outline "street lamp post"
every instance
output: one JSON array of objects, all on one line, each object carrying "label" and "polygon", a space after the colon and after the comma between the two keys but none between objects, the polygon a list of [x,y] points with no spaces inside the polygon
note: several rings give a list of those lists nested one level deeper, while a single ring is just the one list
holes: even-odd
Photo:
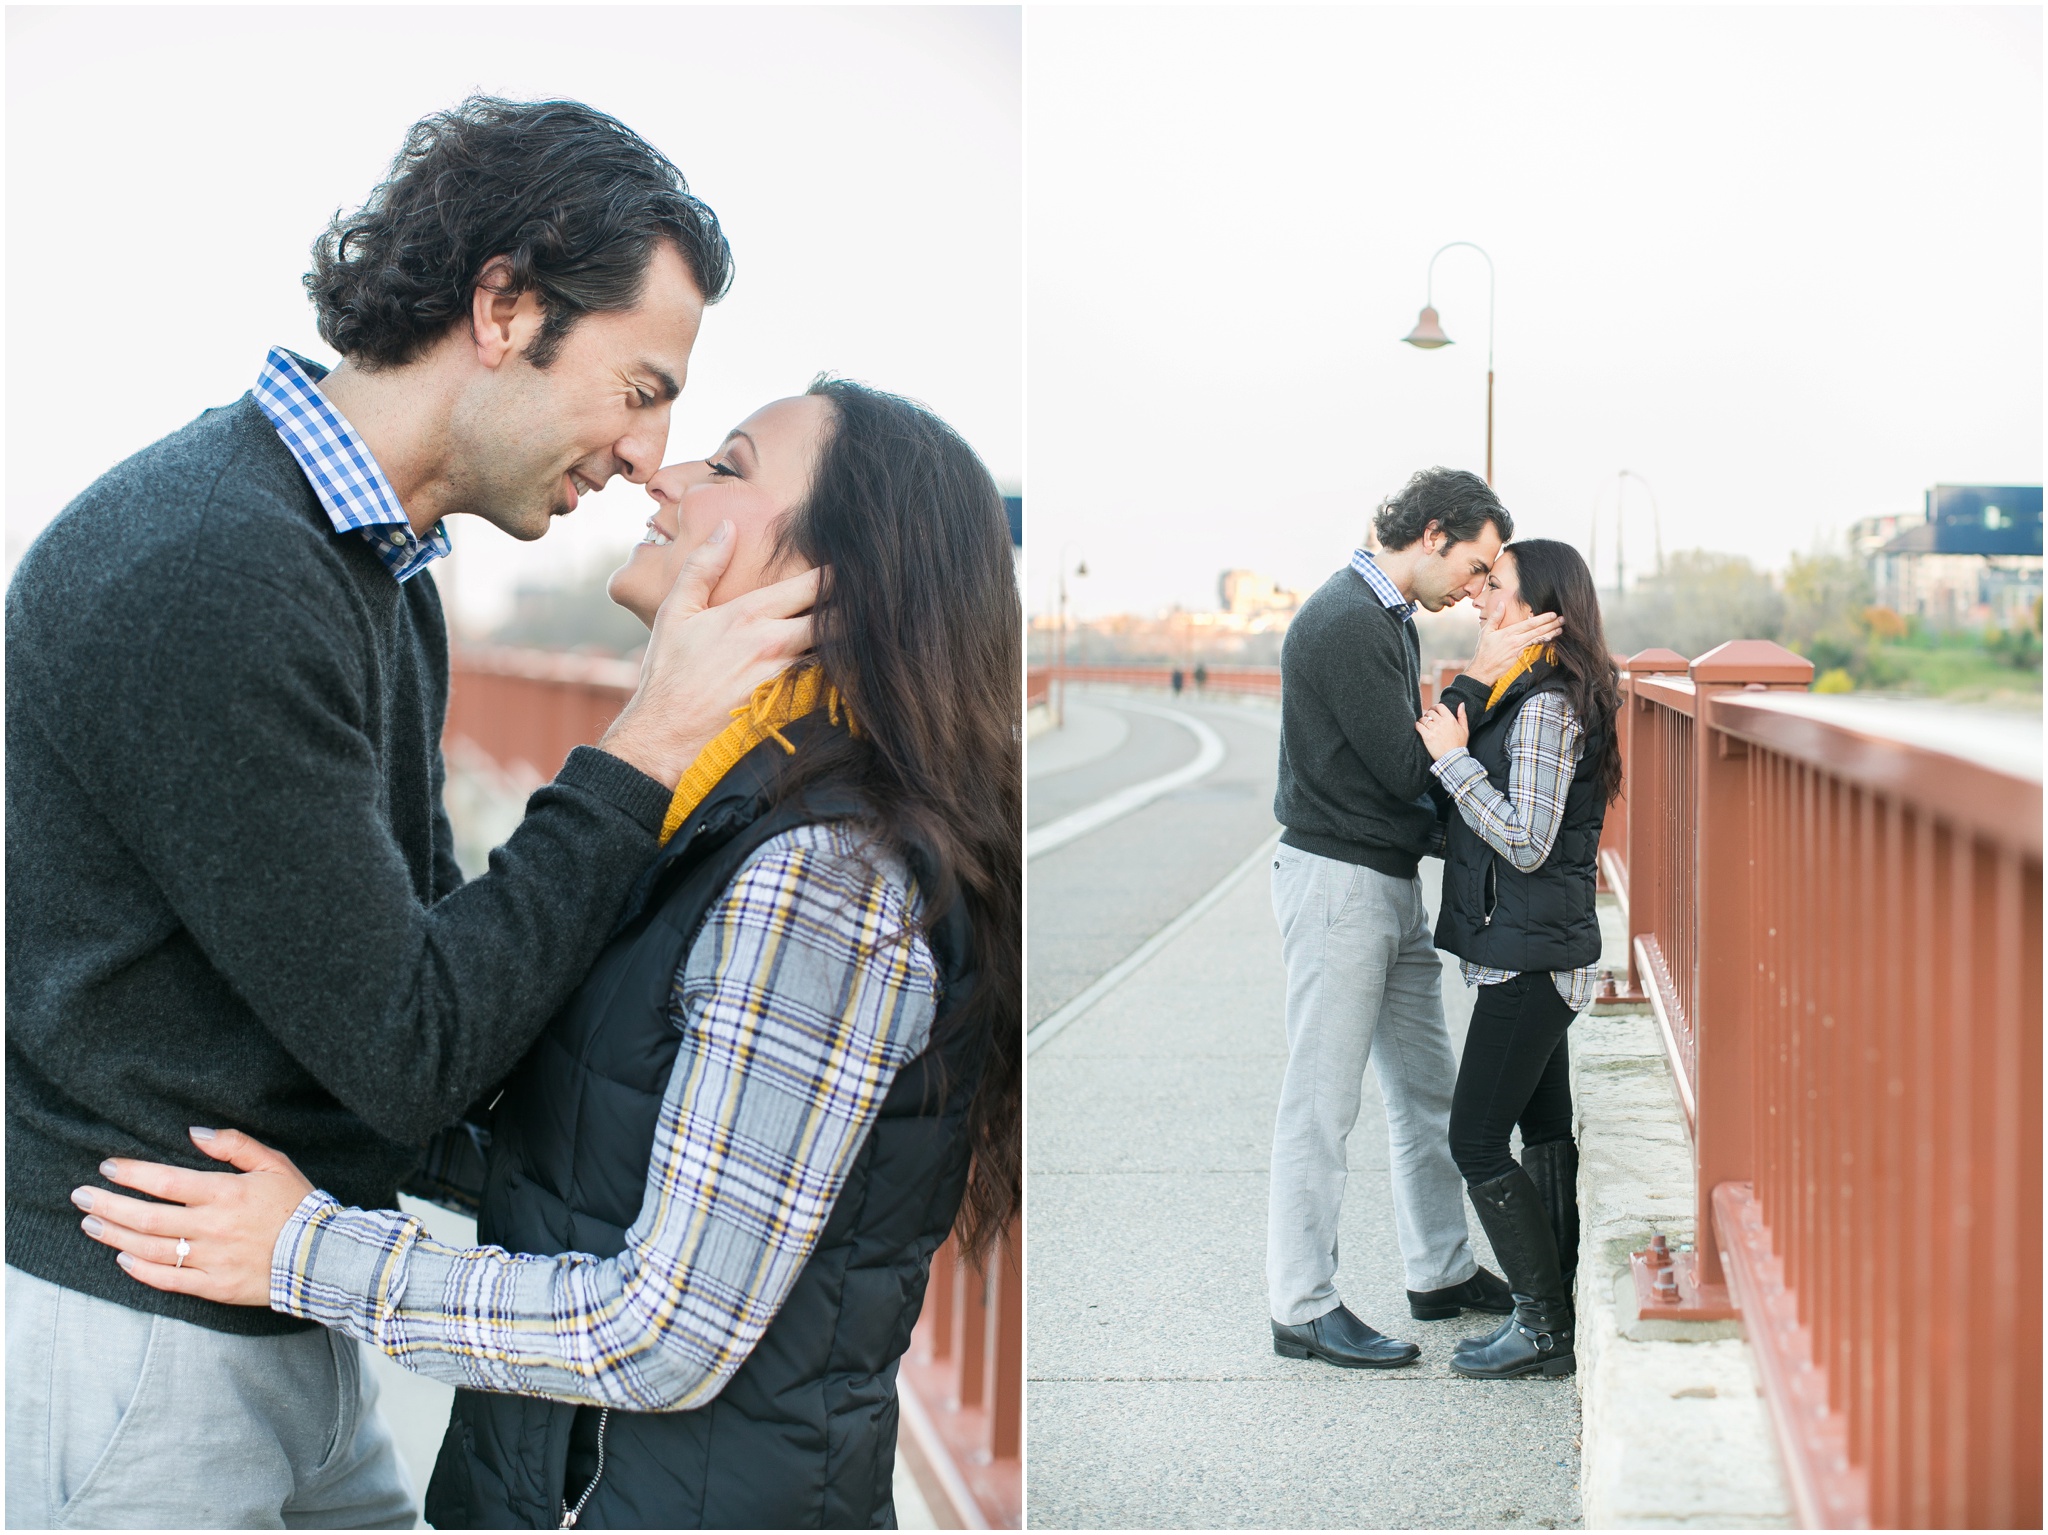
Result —
[{"label": "street lamp post", "polygon": [[[1655,574],[1662,576],[1664,563],[1661,533],[1661,516],[1653,488],[1647,479],[1637,472],[1623,468],[1618,473],[1618,479],[1623,481],[1631,479],[1643,485],[1652,502],[1653,529],[1655,556]],[[1620,508],[1618,503],[1617,549],[1619,553],[1619,528]]]},{"label": "street lamp post", "polygon": [[[1638,472],[1624,468],[1617,471],[1616,546],[1616,592],[1618,597],[1625,587],[1625,483],[1632,479],[1643,486],[1651,501],[1655,558],[1655,574],[1662,576],[1664,565],[1664,554],[1661,533],[1661,515],[1652,484]],[[1587,555],[1589,567],[1595,568],[1598,507],[1600,496],[1596,494]]]},{"label": "street lamp post", "polygon": [[1486,481],[1490,487],[1494,480],[1493,455],[1494,411],[1494,302],[1495,286],[1494,267],[1489,253],[1472,242],[1454,241],[1442,247],[1431,256],[1426,282],[1426,303],[1413,330],[1402,340],[1420,349],[1433,350],[1454,343],[1441,329],[1437,312],[1433,306],[1433,274],[1436,261],[1445,251],[1461,246],[1475,250],[1486,260],[1489,271],[1489,310],[1487,380]]},{"label": "street lamp post", "polygon": [[[1066,613],[1067,609],[1067,551],[1074,546],[1074,540],[1061,545],[1057,560],[1058,572],[1057,621],[1055,639],[1054,690],[1054,728],[1064,728],[1064,718]],[[1073,573],[1078,578],[1085,578],[1088,572],[1084,559],[1077,564]]]}]

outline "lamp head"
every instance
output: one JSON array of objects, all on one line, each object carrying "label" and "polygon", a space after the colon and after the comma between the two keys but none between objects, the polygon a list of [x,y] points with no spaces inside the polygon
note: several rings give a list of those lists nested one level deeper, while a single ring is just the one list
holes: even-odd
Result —
[{"label": "lamp head", "polygon": [[1084,559],[1077,564],[1074,574],[1078,577],[1085,578],[1089,573]]},{"label": "lamp head", "polygon": [[1407,343],[1422,349],[1436,349],[1453,343],[1440,327],[1438,313],[1433,307],[1425,306],[1421,311],[1414,329],[1402,339]]}]

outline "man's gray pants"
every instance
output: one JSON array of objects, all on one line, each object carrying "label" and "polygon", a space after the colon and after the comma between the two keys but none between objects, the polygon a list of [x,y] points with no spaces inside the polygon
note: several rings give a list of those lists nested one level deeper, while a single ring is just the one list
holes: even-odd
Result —
[{"label": "man's gray pants", "polygon": [[6,1270],[6,1522],[9,1528],[223,1528],[410,1529],[417,1521],[413,1488],[376,1403],[376,1387],[352,1340],[321,1328],[265,1337],[230,1334],[135,1310],[58,1286],[9,1266]]},{"label": "man's gray pants", "polygon": [[1448,1124],[1457,1068],[1441,1003],[1441,961],[1433,943],[1419,877],[1404,880],[1281,844],[1275,850],[1271,891],[1287,975],[1286,1021],[1289,1055],[1275,1127],[1270,1184],[1267,1274],[1272,1318],[1288,1326],[1305,1324],[1337,1307],[1338,1226],[1347,1177],[1346,1140],[1358,1117],[1367,1062],[1377,1071],[1389,1127],[1393,1208],[1408,1290],[1426,1291],[1462,1283],[1476,1271],[1465,1219],[1463,1182],[1450,1154]]}]

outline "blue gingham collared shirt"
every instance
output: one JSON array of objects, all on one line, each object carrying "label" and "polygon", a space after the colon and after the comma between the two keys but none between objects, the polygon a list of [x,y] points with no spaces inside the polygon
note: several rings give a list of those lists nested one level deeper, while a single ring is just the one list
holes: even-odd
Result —
[{"label": "blue gingham collared shirt", "polygon": [[276,346],[270,349],[253,391],[256,401],[306,475],[337,533],[359,533],[401,584],[451,549],[444,525],[438,522],[426,538],[417,537],[397,496],[366,444],[317,386],[328,370]]},{"label": "blue gingham collared shirt", "polygon": [[1394,610],[1404,618],[1411,618],[1419,604],[1404,597],[1379,567],[1373,554],[1362,547],[1355,550],[1350,562],[1350,568],[1361,577],[1384,605]]},{"label": "blue gingham collared shirt", "polygon": [[641,1209],[618,1255],[517,1255],[495,1247],[450,1248],[405,1213],[345,1208],[324,1192],[308,1193],[279,1235],[272,1253],[271,1306],[376,1346],[410,1370],[453,1385],[647,1412],[700,1407],[718,1394],[770,1326],[812,1251],[900,1068],[926,1047],[935,1015],[940,976],[919,926],[923,898],[906,870],[840,825],[812,825],[784,833],[757,850],[716,904],[674,980],[668,1013],[681,1038],[659,1117]]}]

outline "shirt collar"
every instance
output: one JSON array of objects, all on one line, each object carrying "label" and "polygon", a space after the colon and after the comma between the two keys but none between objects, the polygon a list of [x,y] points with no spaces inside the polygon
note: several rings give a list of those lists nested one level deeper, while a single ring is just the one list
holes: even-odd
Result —
[{"label": "shirt collar", "polygon": [[1354,552],[1349,567],[1362,578],[1384,606],[1395,611],[1403,618],[1411,617],[1419,604],[1402,596],[1394,584],[1379,567],[1373,554],[1362,546]]},{"label": "shirt collar", "polygon": [[451,550],[444,524],[438,522],[425,539],[415,535],[398,497],[366,444],[317,386],[328,370],[283,348],[272,347],[253,390],[256,401],[306,475],[337,533],[355,532],[365,538],[401,584]]}]

